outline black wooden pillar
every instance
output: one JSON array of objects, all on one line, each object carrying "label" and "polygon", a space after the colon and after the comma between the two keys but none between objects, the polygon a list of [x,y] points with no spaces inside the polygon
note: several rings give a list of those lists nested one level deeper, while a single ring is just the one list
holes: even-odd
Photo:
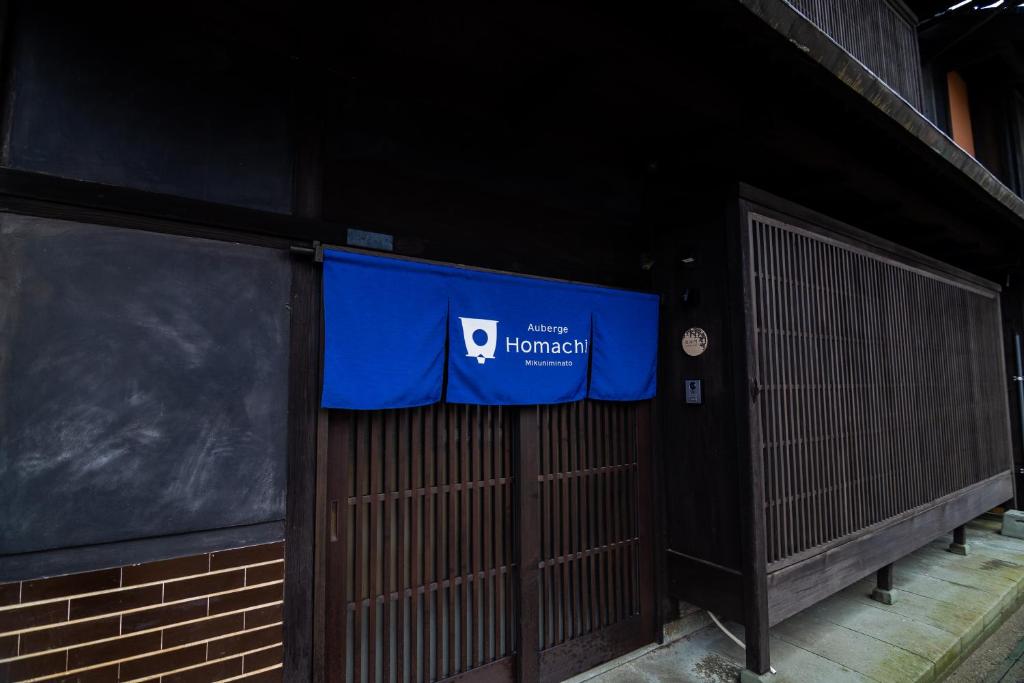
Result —
[{"label": "black wooden pillar", "polygon": [[893,564],[890,563],[879,569],[876,575],[876,580],[878,588],[885,590],[892,590],[893,586]]},{"label": "black wooden pillar", "polygon": [[876,586],[871,595],[871,598],[883,604],[893,604],[895,601],[895,592],[893,588],[893,571],[894,565],[890,563],[879,569],[876,574]]},{"label": "black wooden pillar", "polygon": [[[8,130],[10,113],[9,109],[10,97],[8,93],[10,64],[10,52],[12,16],[8,0],[0,0],[0,130]],[[0,159],[5,163],[7,159]]]},{"label": "black wooden pillar", "polygon": [[954,554],[963,555],[967,555],[969,547],[968,546],[966,536],[966,525],[960,525],[953,530],[953,541],[949,546],[948,550]]},{"label": "black wooden pillar", "polygon": [[532,683],[539,680],[539,589],[538,566],[540,558],[540,543],[538,537],[540,526],[540,494],[538,482],[540,460],[539,417],[537,406],[524,406],[519,411],[518,448],[514,451],[518,458],[516,470],[519,515],[517,532],[518,560],[518,603],[520,608],[517,638],[518,651],[517,680],[521,683]]},{"label": "black wooden pillar", "polygon": [[315,490],[316,419],[318,399],[319,355],[319,273],[310,259],[294,258],[291,297],[291,354],[289,368],[289,422],[285,546],[284,635],[284,680],[309,680],[312,674]]},{"label": "black wooden pillar", "polygon": [[1000,299],[1003,321],[1004,356],[1008,375],[1013,380],[1009,386],[1009,398],[1011,431],[1014,465],[1014,498],[1009,506],[1019,509],[1024,509],[1024,355],[1020,335],[1024,334],[1024,269],[1015,268],[1008,271]]},{"label": "black wooden pillar", "polygon": [[760,676],[769,672],[770,664],[766,536],[764,510],[764,482],[763,459],[760,446],[760,422],[758,373],[754,331],[752,289],[752,260],[746,204],[740,200],[730,207],[729,258],[733,303],[733,322],[736,332],[733,336],[735,414],[741,471],[744,477],[742,489],[746,494],[742,520],[743,527],[742,542],[743,608],[745,632],[747,672]]},{"label": "black wooden pillar", "polygon": [[[319,393],[321,370],[321,343],[320,270],[310,257],[293,257],[291,340],[286,534],[283,679],[288,680],[323,680],[322,650],[323,620],[322,591],[313,590],[315,582],[322,579],[322,548],[317,552],[317,519],[324,512],[317,507],[317,471],[317,443],[324,438],[318,431]],[[322,215],[323,178],[322,158],[324,111],[323,86],[311,65],[300,60],[293,65],[293,97],[290,114],[293,144],[293,216],[304,219],[319,219]],[[294,36],[297,43],[310,38],[309,18],[304,11],[296,10]]]}]

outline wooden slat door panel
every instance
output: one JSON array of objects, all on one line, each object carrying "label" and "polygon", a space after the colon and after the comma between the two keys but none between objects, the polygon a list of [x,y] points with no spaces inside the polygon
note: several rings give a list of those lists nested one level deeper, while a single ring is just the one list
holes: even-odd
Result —
[{"label": "wooden slat door panel", "polygon": [[[444,404],[398,411],[330,411],[328,428],[326,666],[328,680],[364,683],[418,681],[560,680],[653,640],[653,578],[650,528],[649,423],[649,404],[585,402],[564,405],[514,408]],[[521,622],[519,581],[533,581],[529,594],[539,593],[536,615]],[[522,452],[529,459],[535,496],[524,496],[516,477]],[[517,635],[526,623],[532,666],[518,660]],[[517,563],[520,557],[538,558],[528,572],[520,576]],[[536,514],[523,515],[520,500],[537,500]],[[522,519],[536,520],[527,531]]]},{"label": "wooden slat door panel", "polygon": [[464,680],[512,680],[514,649],[513,461],[513,412],[503,408],[439,404],[410,410],[361,412],[331,411],[328,443],[328,497],[330,505],[327,600],[327,669],[329,680],[365,682]]},{"label": "wooden slat door panel", "polygon": [[541,512],[538,539],[540,544],[538,641],[540,649],[540,680],[559,681],[653,641],[654,605],[649,528],[649,500],[649,404],[589,401],[536,407],[540,446],[537,482]]}]

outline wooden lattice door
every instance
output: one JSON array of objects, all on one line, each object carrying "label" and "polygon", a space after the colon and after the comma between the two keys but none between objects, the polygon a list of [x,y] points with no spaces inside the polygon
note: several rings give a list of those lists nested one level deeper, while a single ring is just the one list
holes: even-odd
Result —
[{"label": "wooden lattice door", "polygon": [[397,411],[331,411],[328,429],[326,627],[326,670],[329,681],[386,682],[458,680],[560,680],[653,640],[653,578],[650,539],[649,404],[585,402],[555,406],[512,408],[444,404]]},{"label": "wooden lattice door", "polygon": [[[521,415],[523,457],[536,462],[536,472],[523,472],[523,479],[537,480],[537,506],[526,505],[522,510],[524,522],[538,531],[536,540],[521,542],[524,553],[537,547],[536,576],[539,591],[535,640],[523,632],[523,642],[538,642],[537,680],[560,681],[651,642],[654,638],[654,581],[650,540],[651,488],[650,479],[649,404],[589,401],[524,409]],[[524,644],[524,670],[531,668]]]},{"label": "wooden lattice door", "polygon": [[328,551],[327,670],[330,681],[434,681],[472,673],[487,681],[511,680],[513,672],[515,596],[513,554],[513,414],[505,408],[441,404],[399,411],[331,412],[328,440],[328,496],[331,506]]}]

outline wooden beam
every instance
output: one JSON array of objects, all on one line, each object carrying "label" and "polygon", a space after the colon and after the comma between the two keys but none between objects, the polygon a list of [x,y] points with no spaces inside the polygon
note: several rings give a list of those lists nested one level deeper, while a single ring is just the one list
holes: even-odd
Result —
[{"label": "wooden beam", "polygon": [[[322,343],[321,274],[318,265],[307,257],[295,257],[293,262],[290,382],[284,622],[284,680],[310,680],[314,674],[322,680],[323,662],[325,542],[325,485],[326,429],[318,429],[318,418],[323,418],[319,406]],[[298,67],[295,74],[291,118],[294,139],[293,212],[297,216],[314,222],[322,214],[323,174],[322,158],[324,107],[322,95],[326,88]],[[315,608],[315,597],[320,599],[320,610]]]},{"label": "wooden beam", "polygon": [[1012,496],[1012,472],[1008,471],[941,499],[930,506],[861,533],[845,543],[800,562],[769,574],[767,578],[768,591],[769,623],[773,625],[875,572],[880,568],[913,552],[954,527],[965,523]]},{"label": "wooden beam", "polygon": [[312,673],[313,596],[315,524],[315,486],[318,394],[320,361],[319,310],[319,273],[310,259],[293,258],[293,280],[291,298],[291,349],[289,371],[288,453],[285,550],[284,651],[284,680],[310,680]]},{"label": "wooden beam", "polygon": [[756,338],[754,331],[752,290],[752,257],[749,237],[748,208],[746,202],[739,200],[730,207],[728,224],[729,246],[730,289],[734,292],[739,304],[733,307],[734,394],[738,445],[737,452],[741,460],[742,488],[744,492],[742,577],[746,639],[746,668],[757,675],[768,673],[770,661],[766,539],[764,512],[764,483],[763,460],[760,447],[760,412],[757,407],[759,393]]},{"label": "wooden beam", "polygon": [[888,261],[911,265],[931,273],[958,279],[990,292],[1001,292],[1001,286],[997,283],[879,236],[807,208],[786,199],[741,182],[739,186],[740,196],[756,206],[758,213],[786,222],[796,218],[800,227],[827,236],[841,236],[853,246],[869,254],[882,257]]},{"label": "wooden beam", "polygon": [[9,0],[0,0],[0,164],[7,165],[8,161],[8,142],[11,119],[10,113],[13,97],[11,93],[10,77],[11,69],[11,54],[13,15]]},{"label": "wooden beam", "polygon": [[290,244],[309,243],[320,236],[337,234],[338,227],[322,226],[320,222],[289,216],[130,189],[54,177],[39,173],[0,168],[0,211],[18,214],[107,225],[274,247],[286,248]]},{"label": "wooden beam", "polygon": [[273,521],[240,526],[100,544],[17,554],[0,557],[0,583],[4,583],[111,568],[175,558],[279,541],[284,538],[284,521]]}]

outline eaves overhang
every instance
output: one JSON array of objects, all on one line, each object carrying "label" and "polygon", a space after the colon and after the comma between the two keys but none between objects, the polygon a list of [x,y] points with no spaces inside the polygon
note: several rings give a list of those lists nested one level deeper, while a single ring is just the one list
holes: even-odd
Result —
[{"label": "eaves overhang", "polygon": [[868,68],[785,0],[737,0],[742,6],[788,40],[795,51],[801,52],[845,84],[853,94],[869,102],[878,113],[888,118],[906,132],[908,143],[929,154],[933,154],[952,172],[960,175],[984,201],[990,202],[1014,222],[1017,229],[1024,232],[1024,201]]}]

